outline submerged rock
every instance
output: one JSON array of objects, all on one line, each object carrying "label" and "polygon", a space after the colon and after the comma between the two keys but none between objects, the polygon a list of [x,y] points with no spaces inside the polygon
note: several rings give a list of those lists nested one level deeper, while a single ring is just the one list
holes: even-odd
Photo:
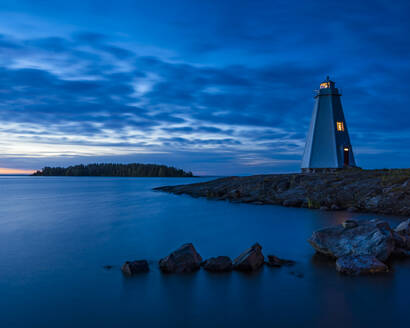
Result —
[{"label": "submerged rock", "polygon": [[291,271],[290,274],[297,277],[298,278],[303,278],[304,276],[304,274],[300,272],[297,272]]},{"label": "submerged rock", "polygon": [[376,258],[375,256],[369,255],[352,256],[344,256],[339,258],[336,262],[336,269],[341,273],[349,275],[365,275],[378,273],[385,272],[389,271],[387,266]]},{"label": "submerged rock", "polygon": [[232,261],[228,256],[219,256],[217,257],[213,257],[206,260],[203,264],[204,269],[211,272],[228,272],[232,271],[233,268]]},{"label": "submerged rock", "polygon": [[149,271],[149,266],[147,261],[145,260],[137,260],[135,261],[127,261],[122,265],[121,269],[124,274],[128,275],[132,275]]},{"label": "submerged rock", "polygon": [[201,257],[195,249],[192,243],[188,243],[183,245],[178,249],[173,252],[169,255],[159,261],[159,267],[162,272],[167,273],[186,273],[193,272],[199,269],[202,261]]},{"label": "submerged rock", "polygon": [[258,269],[263,266],[264,262],[264,257],[262,253],[262,246],[256,243],[254,245],[246,250],[237,257],[233,262],[233,269],[240,271],[254,271]]},{"label": "submerged rock", "polygon": [[269,261],[265,262],[268,266],[273,267],[280,267],[284,265],[289,266],[293,265],[295,262],[291,260],[281,259],[273,255],[269,255],[267,256],[268,260]]},{"label": "submerged rock", "polygon": [[377,219],[372,220],[356,221],[357,225],[352,222],[348,222],[344,225],[341,225],[325,228],[315,232],[308,241],[314,247],[317,252],[336,258],[351,255],[357,256],[366,255],[374,256],[382,261],[388,259],[395,247],[395,242],[393,232],[387,222]]}]

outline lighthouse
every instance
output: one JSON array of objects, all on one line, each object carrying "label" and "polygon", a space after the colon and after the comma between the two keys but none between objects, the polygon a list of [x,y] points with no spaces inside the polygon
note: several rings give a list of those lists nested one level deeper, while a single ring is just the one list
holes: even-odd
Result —
[{"label": "lighthouse", "polygon": [[312,117],[306,141],[301,167],[303,172],[339,169],[356,166],[355,161],[341,102],[339,90],[335,87],[335,83],[328,78],[320,84],[320,88],[315,95],[315,103]]}]

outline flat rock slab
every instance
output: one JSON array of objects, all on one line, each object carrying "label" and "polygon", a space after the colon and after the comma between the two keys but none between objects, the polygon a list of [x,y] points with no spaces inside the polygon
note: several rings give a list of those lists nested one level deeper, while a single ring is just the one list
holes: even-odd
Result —
[{"label": "flat rock slab", "polygon": [[262,267],[264,263],[264,257],[262,253],[262,246],[257,243],[251,247],[246,250],[237,257],[233,262],[233,269],[240,271],[254,271]]},{"label": "flat rock slab", "polygon": [[336,262],[336,269],[341,273],[354,276],[359,275],[368,275],[372,274],[388,272],[388,267],[374,256],[368,255],[361,256],[344,256],[339,258]]},{"label": "flat rock slab", "polygon": [[127,261],[122,265],[121,270],[125,275],[129,275],[129,276],[141,273],[148,272],[149,270],[149,266],[147,261],[145,260],[137,260],[135,261]]},{"label": "flat rock slab", "polygon": [[193,272],[199,269],[202,261],[202,257],[199,254],[195,249],[192,243],[188,243],[183,245],[178,249],[173,252],[169,255],[159,261],[159,267],[162,272],[167,273],[186,273]]},{"label": "flat rock slab", "polygon": [[203,264],[203,268],[208,271],[213,272],[228,272],[232,271],[233,268],[232,261],[228,256],[220,256],[216,257],[213,257],[206,260]]}]

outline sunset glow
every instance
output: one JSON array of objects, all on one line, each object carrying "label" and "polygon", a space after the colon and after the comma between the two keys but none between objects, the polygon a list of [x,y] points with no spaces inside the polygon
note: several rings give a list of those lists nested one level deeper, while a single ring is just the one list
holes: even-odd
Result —
[{"label": "sunset glow", "polygon": [[35,172],[35,170],[18,169],[8,168],[1,168],[0,166],[0,174],[31,174]]}]

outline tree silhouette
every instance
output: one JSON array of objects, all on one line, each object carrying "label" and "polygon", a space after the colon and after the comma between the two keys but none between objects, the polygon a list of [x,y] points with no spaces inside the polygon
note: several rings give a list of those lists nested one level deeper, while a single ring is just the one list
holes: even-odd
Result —
[{"label": "tree silhouette", "polygon": [[135,163],[131,164],[94,164],[70,166],[66,168],[60,167],[45,167],[41,170],[34,173],[33,176],[104,176],[127,177],[191,177],[194,175],[190,172],[186,172],[180,169],[163,165],[147,164],[139,164]]}]

